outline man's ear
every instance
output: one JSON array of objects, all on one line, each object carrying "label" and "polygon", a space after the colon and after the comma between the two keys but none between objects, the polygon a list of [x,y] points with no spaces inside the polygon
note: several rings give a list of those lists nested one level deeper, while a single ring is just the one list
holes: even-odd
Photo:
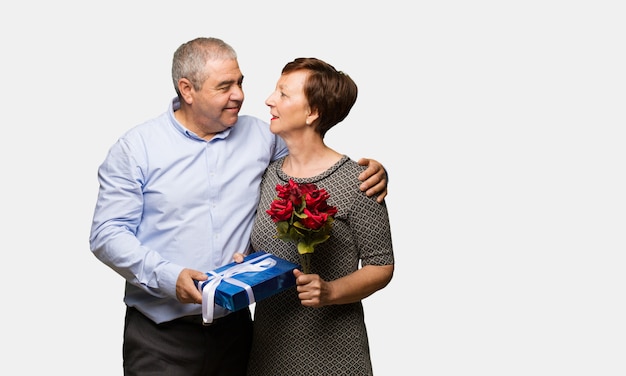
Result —
[{"label": "man's ear", "polygon": [[192,93],[194,91],[193,86],[190,81],[186,78],[181,78],[178,82],[178,88],[184,101],[188,104],[190,104],[193,102],[193,98]]}]

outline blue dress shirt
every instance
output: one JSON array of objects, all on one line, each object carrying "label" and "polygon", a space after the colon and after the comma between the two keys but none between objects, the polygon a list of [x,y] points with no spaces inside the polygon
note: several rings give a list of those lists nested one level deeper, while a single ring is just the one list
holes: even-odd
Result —
[{"label": "blue dress shirt", "polygon": [[[181,106],[175,97],[166,113],[128,130],[110,149],[98,172],[100,186],[90,234],[90,247],[95,256],[126,279],[125,303],[136,308],[157,323],[188,315],[201,314],[201,306],[196,304],[183,304],[177,301],[175,289],[177,278],[183,268],[209,271],[232,261],[234,252],[247,252],[263,173],[270,162],[287,154],[286,146],[281,138],[271,133],[268,124],[254,117],[241,115],[235,125],[207,142],[181,125],[174,117],[174,111]],[[216,309],[215,318],[222,316],[227,312]]]}]

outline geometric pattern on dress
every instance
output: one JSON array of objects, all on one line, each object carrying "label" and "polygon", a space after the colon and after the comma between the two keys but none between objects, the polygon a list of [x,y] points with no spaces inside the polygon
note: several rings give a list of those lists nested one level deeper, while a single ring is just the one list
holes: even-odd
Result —
[{"label": "geometric pattern on dress", "polygon": [[[373,374],[362,302],[318,308],[304,307],[300,303],[294,286],[278,294],[256,303],[255,309],[253,346],[249,363],[249,376],[360,376]],[[312,259],[312,272],[318,274],[325,280],[334,280],[351,273],[363,265],[388,265],[394,263],[391,234],[386,203],[378,204],[375,197],[367,197],[359,188],[358,175],[366,168],[345,156],[328,170],[313,178],[291,178],[298,183],[313,183],[330,193],[328,204],[338,207],[330,237],[327,241],[316,246]],[[276,184],[286,184],[290,177],[281,170],[283,158],[271,163],[264,175],[261,186],[261,196],[251,236],[253,251],[264,250],[299,265],[299,260],[295,244],[274,238],[277,226],[265,212],[276,196]]]}]

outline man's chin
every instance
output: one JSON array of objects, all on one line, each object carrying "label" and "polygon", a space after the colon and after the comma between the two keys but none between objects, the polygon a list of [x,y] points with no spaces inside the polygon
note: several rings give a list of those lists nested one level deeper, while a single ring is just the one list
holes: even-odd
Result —
[{"label": "man's chin", "polygon": [[238,120],[238,114],[232,114],[234,115],[226,116],[223,119],[223,120],[222,124],[226,126],[226,127],[230,127],[234,125]]}]

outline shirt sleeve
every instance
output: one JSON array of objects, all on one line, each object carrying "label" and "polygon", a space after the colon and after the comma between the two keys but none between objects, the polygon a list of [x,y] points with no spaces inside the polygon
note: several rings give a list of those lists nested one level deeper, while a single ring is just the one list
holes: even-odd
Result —
[{"label": "shirt sleeve", "polygon": [[136,236],[137,231],[142,215],[143,201],[142,188],[144,183],[143,164],[139,159],[141,154],[136,152],[128,141],[123,138],[112,146],[105,160],[98,169],[99,190],[90,235],[90,247],[95,256],[118,273],[130,283],[157,297],[176,297],[176,281],[183,267],[168,262],[157,252],[142,245]]},{"label": "shirt sleeve", "polygon": [[288,149],[285,142],[284,141],[280,136],[275,136],[276,141],[275,145],[276,145],[274,154],[271,160],[272,161],[274,161],[283,157],[287,155],[288,153]]}]

